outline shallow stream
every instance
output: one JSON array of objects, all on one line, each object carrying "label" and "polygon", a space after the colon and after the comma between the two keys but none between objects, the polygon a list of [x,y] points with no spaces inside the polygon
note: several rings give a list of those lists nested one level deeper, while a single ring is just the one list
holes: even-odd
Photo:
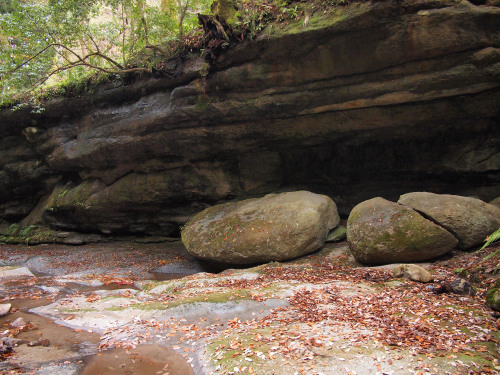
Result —
[{"label": "shallow stream", "polygon": [[[8,303],[12,305],[10,313],[0,318],[0,337],[14,337],[19,340],[12,353],[3,355],[0,364],[0,373],[4,374],[69,375],[121,374],[126,375],[146,375],[153,374],[186,375],[194,373],[185,358],[171,349],[154,344],[138,346],[134,348],[115,348],[99,352],[101,333],[92,330],[72,329],[34,313],[31,309],[47,305],[57,300],[80,296],[91,298],[96,292],[138,289],[133,282],[145,280],[164,281],[178,278],[201,271],[203,267],[186,254],[181,244],[175,242],[163,244],[140,244],[130,243],[106,244],[78,247],[69,247],[58,245],[44,245],[33,247],[0,245],[0,266],[7,270],[9,266],[27,267],[21,274],[0,277],[0,303]],[[21,328],[14,328],[11,323],[22,318]],[[34,275],[22,275],[29,271]]]}]

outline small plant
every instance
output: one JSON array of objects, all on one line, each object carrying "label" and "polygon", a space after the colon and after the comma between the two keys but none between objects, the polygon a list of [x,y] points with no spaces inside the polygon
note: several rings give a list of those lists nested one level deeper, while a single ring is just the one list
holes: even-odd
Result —
[{"label": "small plant", "polygon": [[[482,250],[492,244],[492,243],[497,241],[500,240],[500,228],[497,229],[497,230],[485,238],[485,243],[480,250]],[[483,260],[487,260],[491,258],[496,255],[499,255],[500,253],[500,249],[490,254]]]}]

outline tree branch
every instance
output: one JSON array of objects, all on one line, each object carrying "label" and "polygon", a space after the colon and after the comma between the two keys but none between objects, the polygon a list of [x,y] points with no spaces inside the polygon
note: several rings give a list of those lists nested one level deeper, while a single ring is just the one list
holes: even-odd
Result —
[{"label": "tree branch", "polygon": [[112,74],[119,74],[119,75],[131,73],[136,72],[151,73],[151,70],[146,68],[132,68],[120,70],[111,70],[97,66],[93,64],[82,61],[78,61],[80,62],[75,62],[68,65],[60,67],[50,72],[48,75],[38,82],[36,86],[40,86],[45,82],[51,77],[56,74],[75,67],[80,66],[85,66],[105,73]]},{"label": "tree branch", "polygon": [[165,56],[167,56],[170,54],[167,51],[156,45],[151,45],[149,44],[145,46],[145,48],[152,49],[157,51]]}]

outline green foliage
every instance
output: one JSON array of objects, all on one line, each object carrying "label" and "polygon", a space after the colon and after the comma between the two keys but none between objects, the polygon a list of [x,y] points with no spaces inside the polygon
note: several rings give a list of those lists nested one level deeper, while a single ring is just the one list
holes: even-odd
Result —
[{"label": "green foliage", "polygon": [[15,3],[15,0],[0,0],[0,13],[8,13],[13,11]]},{"label": "green foliage", "polygon": [[485,243],[481,249],[481,250],[485,248],[494,242],[500,240],[500,229],[499,227],[496,231],[491,234],[485,239]]},{"label": "green foliage", "polygon": [[[491,234],[485,239],[485,243],[480,250],[482,250],[493,243],[499,240],[500,240],[500,229],[499,227],[496,231]],[[484,259],[485,261],[491,258],[496,255],[500,255],[500,249],[490,254]]]},{"label": "green foliage", "polygon": [[[51,95],[71,95],[90,92],[99,78],[95,77],[104,73],[118,81],[117,76],[133,72],[152,73],[152,67],[161,67],[163,61],[186,48],[195,49],[200,47],[201,31],[197,15],[209,13],[213,0],[159,0],[155,1],[135,0],[0,0],[0,108],[10,106],[13,110],[31,103],[34,112],[39,112],[44,109],[38,105],[41,97],[45,99]],[[254,38],[272,22],[285,24],[292,20],[305,25],[310,17],[304,14],[325,14],[326,7],[341,4],[344,0],[309,0],[305,2],[290,0],[235,0],[237,10],[231,22],[233,34],[237,39]],[[230,8],[233,0],[219,0],[219,8]]]},{"label": "green foliage", "polygon": [[287,8],[291,3],[292,0],[243,0],[239,6],[239,10],[236,14],[236,16],[239,20],[236,24],[244,31],[249,39],[255,38],[266,26],[275,21],[280,22],[286,21],[286,20],[298,18],[301,10],[297,4],[291,8]]},{"label": "green foliage", "polygon": [[23,244],[30,245],[42,243],[48,243],[55,242],[57,238],[57,234],[51,230],[47,228],[41,227],[35,226],[37,225],[22,226],[16,223],[9,226],[6,232],[3,234],[0,233],[0,243],[11,244]]},{"label": "green foliage", "polygon": [[184,35],[198,27],[196,12],[207,12],[211,0],[184,0],[153,2],[142,0],[64,0],[2,0],[0,6],[0,107],[11,104],[27,91],[32,98],[35,93],[34,88],[44,88],[56,85],[66,85],[88,79],[97,71],[113,74],[124,74],[130,72],[151,72],[150,62],[156,53],[168,58],[170,53],[169,43],[176,42]]}]

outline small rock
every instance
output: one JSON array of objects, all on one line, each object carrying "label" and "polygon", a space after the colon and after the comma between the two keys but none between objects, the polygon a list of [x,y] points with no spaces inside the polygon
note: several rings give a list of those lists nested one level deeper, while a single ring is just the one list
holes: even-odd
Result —
[{"label": "small rock", "polygon": [[346,227],[342,226],[338,226],[331,231],[330,231],[325,242],[338,242],[346,239],[346,235],[347,231]]},{"label": "small rock", "polygon": [[475,296],[476,292],[475,288],[469,283],[465,279],[458,278],[450,282],[444,282],[440,285],[436,287],[431,287],[430,290],[436,294],[449,293],[453,293],[463,295]]},{"label": "small rock", "polygon": [[13,350],[12,347],[6,346],[2,346],[4,347],[0,347],[0,354],[7,354],[12,353]]},{"label": "small rock", "polygon": [[62,242],[63,244],[70,245],[74,246],[81,245],[85,244],[86,242],[82,236],[77,235],[73,235],[63,239]]},{"label": "small rock", "polygon": [[11,326],[15,328],[20,328],[26,326],[26,324],[25,320],[21,317],[19,318],[18,318],[11,323]]},{"label": "small rock", "polygon": [[452,292],[458,294],[465,295],[474,296],[476,295],[476,291],[475,289],[470,283],[463,279],[459,278],[457,278],[450,283],[451,289]]},{"label": "small rock", "polygon": [[414,281],[426,283],[431,282],[434,280],[431,274],[424,268],[414,264],[403,264],[396,267],[393,272],[395,277],[404,277]]},{"label": "small rock", "polygon": [[71,235],[71,232],[58,232],[57,234],[57,238],[66,238]]},{"label": "small rock", "polygon": [[50,342],[48,339],[44,339],[40,338],[40,339],[34,342],[31,342],[27,344],[27,346],[32,347],[36,346],[40,346],[49,347],[50,346]]},{"label": "small rock", "polygon": [[0,304],[0,316],[4,316],[4,315],[8,314],[12,306],[10,303],[5,303],[7,304]]},{"label": "small rock", "polygon": [[1,341],[2,342],[4,346],[14,347],[19,345],[22,341],[23,340],[12,337],[3,337]]}]

